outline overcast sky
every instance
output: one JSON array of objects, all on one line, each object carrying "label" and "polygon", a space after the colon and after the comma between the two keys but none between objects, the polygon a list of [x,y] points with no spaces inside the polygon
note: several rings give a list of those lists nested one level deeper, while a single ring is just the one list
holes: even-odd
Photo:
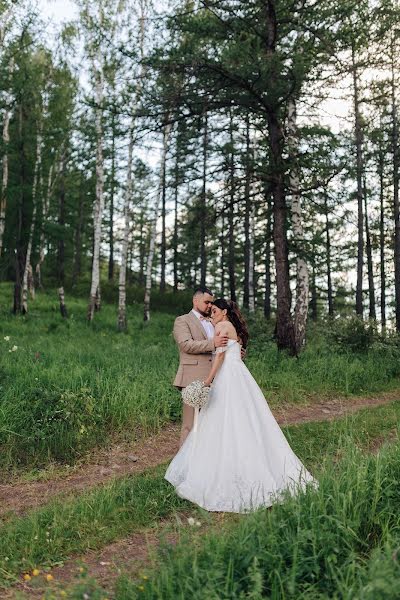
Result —
[{"label": "overcast sky", "polygon": [[42,15],[46,21],[49,17],[56,23],[73,18],[76,14],[76,8],[70,0],[37,0],[42,13]]}]

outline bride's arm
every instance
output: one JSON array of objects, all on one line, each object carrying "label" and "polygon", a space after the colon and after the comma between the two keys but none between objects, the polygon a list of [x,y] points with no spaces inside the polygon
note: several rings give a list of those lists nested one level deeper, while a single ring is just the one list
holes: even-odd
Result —
[{"label": "bride's arm", "polygon": [[217,348],[216,353],[212,366],[211,370],[207,378],[204,382],[205,386],[210,386],[224,360],[226,348]]}]

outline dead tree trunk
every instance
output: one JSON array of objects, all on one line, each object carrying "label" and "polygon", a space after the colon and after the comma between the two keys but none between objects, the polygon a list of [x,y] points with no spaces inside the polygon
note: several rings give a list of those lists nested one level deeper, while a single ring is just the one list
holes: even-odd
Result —
[{"label": "dead tree trunk", "polygon": [[168,146],[168,142],[171,130],[171,124],[169,123],[164,127],[163,134],[163,143],[160,167],[160,174],[159,183],[154,210],[153,224],[151,229],[149,249],[147,260],[146,273],[146,278],[144,302],[144,321],[150,321],[150,316],[151,285],[152,283],[152,271],[157,233],[157,225],[159,214],[159,208],[161,200],[163,184],[163,174],[165,169],[167,152]]}]

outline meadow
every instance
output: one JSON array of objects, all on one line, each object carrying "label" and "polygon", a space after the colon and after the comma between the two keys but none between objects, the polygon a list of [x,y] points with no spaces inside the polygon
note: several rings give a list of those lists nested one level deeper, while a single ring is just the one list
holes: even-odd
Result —
[{"label": "meadow", "polygon": [[[118,477],[69,497],[58,497],[20,514],[4,514],[0,530],[0,587],[6,594],[15,589],[15,598],[80,598],[128,600],[136,598],[257,599],[395,598],[400,585],[400,569],[397,551],[400,541],[400,524],[398,515],[400,466],[398,440],[400,401],[395,399],[384,405],[366,409],[331,421],[294,424],[283,428],[292,448],[319,480],[319,486],[268,510],[227,520],[223,527],[205,512],[178,498],[164,479],[165,463],[134,475]],[[177,353],[172,334],[173,318],[188,305],[187,295],[179,296],[174,311],[171,297],[164,305],[158,295],[150,323],[143,323],[141,305],[131,289],[128,334],[117,333],[112,291],[92,324],[86,323],[86,300],[78,295],[67,298],[69,319],[61,319],[55,292],[41,293],[30,305],[29,315],[16,318],[9,312],[10,285],[0,285],[1,314],[0,341],[2,348],[0,368],[1,383],[0,466],[3,481],[33,480],[46,471],[51,479],[51,465],[73,464],[98,448],[122,440],[134,443],[180,418],[181,399],[170,384],[177,366]],[[308,345],[298,360],[277,352],[271,325],[258,316],[249,320],[251,340],[246,361],[273,408],[310,405],[325,398],[378,395],[384,391],[400,389],[400,352],[397,338],[383,338],[374,332],[351,330],[353,323],[310,324]],[[208,527],[205,533],[181,529],[177,545],[161,544],[154,562],[138,575],[125,570],[110,588],[84,574],[78,584],[59,581],[39,587],[41,596],[21,585],[24,576],[30,582],[36,570],[48,575],[75,556],[81,556],[139,532],[151,532],[165,521],[175,522],[179,515],[193,516]],[[384,440],[394,440],[381,449]]]},{"label": "meadow", "polygon": [[[72,463],[98,445],[103,445],[118,437],[135,440],[161,428],[168,422],[180,420],[181,405],[180,396],[171,385],[178,361],[172,330],[175,315],[191,305],[186,295],[178,296],[173,312],[173,295],[169,293],[161,311],[157,305],[148,323],[143,322],[141,304],[132,293],[128,316],[129,328],[127,334],[117,333],[115,304],[105,304],[92,324],[86,323],[86,298],[67,297],[69,319],[60,318],[56,292],[41,293],[30,305],[29,315],[15,318],[10,311],[11,288],[9,284],[0,284],[1,321],[0,326],[1,357],[0,362],[0,470],[5,475],[23,469],[38,469],[55,462]],[[306,404],[325,397],[331,397],[374,394],[399,387],[400,367],[400,347],[396,339],[383,343],[379,339],[362,352],[333,345],[324,325],[310,325],[309,343],[298,360],[277,352],[271,325],[258,316],[249,321],[251,340],[246,363],[262,388],[272,408],[293,404]],[[106,289],[104,295],[112,300],[112,293]]]}]

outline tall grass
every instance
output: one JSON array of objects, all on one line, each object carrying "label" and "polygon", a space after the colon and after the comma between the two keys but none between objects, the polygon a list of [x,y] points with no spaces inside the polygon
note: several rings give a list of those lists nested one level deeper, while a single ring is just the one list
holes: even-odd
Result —
[{"label": "tall grass", "polygon": [[[72,462],[88,449],[107,441],[110,435],[122,432],[133,439],[144,433],[156,430],[169,421],[180,419],[181,403],[179,395],[171,385],[177,366],[177,352],[172,335],[174,313],[153,312],[150,323],[143,324],[141,305],[135,302],[128,309],[129,328],[127,335],[116,332],[116,306],[105,304],[91,325],[86,324],[86,300],[67,297],[70,318],[64,322],[60,317],[55,290],[39,294],[26,316],[14,318],[9,311],[11,288],[9,284],[0,284],[0,384],[0,470],[42,466],[53,460]],[[246,362],[272,406],[295,402],[306,402],[313,396],[373,393],[399,386],[400,366],[400,353],[396,345],[374,347],[369,353],[361,355],[336,352],[318,328],[311,332],[307,348],[297,360],[277,352],[272,336],[272,327],[259,318],[249,321],[252,338]],[[189,301],[187,295],[166,294],[164,308],[179,310]]]},{"label": "tall grass", "polygon": [[[194,600],[262,599],[311,599],[398,598],[400,575],[398,555],[389,557],[395,540],[400,540],[400,447],[387,448],[374,457],[356,450],[351,442],[342,447],[343,458],[339,466],[327,463],[323,472],[319,474],[319,490],[310,489],[294,498],[288,497],[284,503],[274,506],[272,510],[261,510],[243,519],[220,535],[216,532],[206,537],[201,544],[189,546],[185,539],[176,547],[164,548],[157,571],[151,572],[148,582],[139,590],[137,583],[124,577],[119,583],[116,596],[118,600],[131,600],[137,597],[162,600],[190,598]],[[396,578],[396,584],[381,577],[375,581],[379,561],[384,558],[385,574]]]},{"label": "tall grass", "polygon": [[[14,580],[23,570],[54,565],[75,553],[80,553],[94,547],[98,548],[141,527],[153,525],[157,520],[170,514],[177,509],[197,510],[194,505],[179,498],[172,487],[163,479],[165,464],[145,473],[123,478],[88,491],[75,498],[54,500],[44,507],[33,511],[22,517],[13,517],[0,528],[0,585]],[[323,422],[314,424],[312,432],[308,429],[308,424],[289,428],[286,433],[290,436],[292,446],[306,465],[317,476],[326,469],[328,474],[325,478],[336,476],[332,458],[339,459],[339,480],[343,479],[346,468],[357,455],[352,447],[350,457],[345,452],[350,440],[366,448],[374,432],[381,428],[384,432],[386,419],[399,423],[400,411],[400,402],[390,407],[380,407],[370,411],[373,417],[366,411],[334,423]],[[365,432],[361,440],[357,437],[359,431]],[[296,502],[289,500],[289,505],[296,507]],[[352,495],[348,500],[350,504],[354,500]],[[345,482],[341,489],[345,494]],[[351,469],[358,468],[355,462]]]}]

